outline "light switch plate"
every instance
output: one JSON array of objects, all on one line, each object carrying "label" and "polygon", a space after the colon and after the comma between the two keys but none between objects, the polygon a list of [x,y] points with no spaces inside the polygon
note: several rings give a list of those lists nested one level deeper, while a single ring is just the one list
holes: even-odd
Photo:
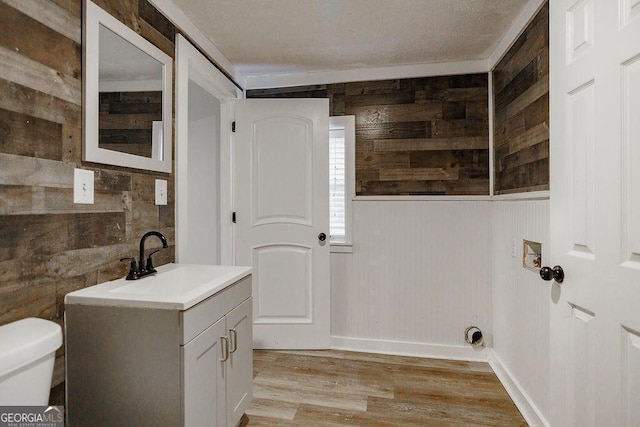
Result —
[{"label": "light switch plate", "polygon": [[79,204],[94,204],[94,171],[75,168],[74,171],[74,203]]},{"label": "light switch plate", "polygon": [[155,205],[167,205],[167,181],[165,180],[155,179]]}]

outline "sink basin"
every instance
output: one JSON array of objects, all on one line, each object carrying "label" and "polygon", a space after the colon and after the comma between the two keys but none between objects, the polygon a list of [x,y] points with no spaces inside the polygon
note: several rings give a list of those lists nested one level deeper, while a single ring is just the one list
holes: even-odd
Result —
[{"label": "sink basin", "polygon": [[211,281],[234,273],[237,267],[225,266],[181,265],[174,264],[175,268],[160,271],[155,275],[132,281],[124,281],[124,284],[109,290],[109,292],[145,295],[162,295],[166,296],[173,295],[177,296],[182,294],[191,292],[203,286],[209,285]]},{"label": "sink basin", "polygon": [[65,304],[84,304],[114,306],[123,306],[145,308],[160,308],[185,310],[220,291],[251,273],[251,267],[185,264],[169,264],[157,268],[157,274],[133,281],[120,279],[100,284],[67,294],[65,298]]}]

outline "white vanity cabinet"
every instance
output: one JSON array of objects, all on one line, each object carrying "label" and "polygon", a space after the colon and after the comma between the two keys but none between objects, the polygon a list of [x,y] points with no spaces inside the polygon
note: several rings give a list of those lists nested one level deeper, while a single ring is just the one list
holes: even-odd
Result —
[{"label": "white vanity cabinet", "polygon": [[[252,299],[249,298],[182,347],[183,379],[184,388],[183,397],[185,426],[234,426],[238,424],[251,399],[252,369]],[[211,420],[216,420],[214,424]]]},{"label": "white vanity cabinet", "polygon": [[[134,293],[130,284],[110,285],[99,291],[82,290],[69,294],[65,299],[66,359],[67,369],[67,424],[72,427],[125,425],[146,426],[183,426],[188,427],[211,426],[225,427],[238,425],[252,398],[252,306],[250,269],[246,268],[236,280],[217,288],[199,302],[190,301],[187,308],[168,300],[172,298],[139,298],[134,303],[129,295]],[[152,285],[140,284],[151,289]]]},{"label": "white vanity cabinet", "polygon": [[228,362],[225,366],[228,373],[226,379],[226,403],[227,426],[237,425],[249,405],[252,398],[253,370],[253,353],[252,314],[253,310],[252,303],[252,297],[249,300],[236,308],[226,316],[227,330],[230,334],[230,352]]},{"label": "white vanity cabinet", "polygon": [[182,348],[183,372],[184,389],[183,393],[184,421],[184,426],[204,426],[208,424],[222,426],[226,425],[226,384],[224,372],[224,363],[218,363],[223,352],[222,347],[222,338],[226,331],[225,319],[221,319],[208,328]]}]

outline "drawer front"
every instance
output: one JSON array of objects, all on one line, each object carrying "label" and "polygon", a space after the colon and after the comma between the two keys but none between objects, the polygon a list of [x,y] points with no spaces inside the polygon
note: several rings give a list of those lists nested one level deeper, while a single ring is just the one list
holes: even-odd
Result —
[{"label": "drawer front", "polygon": [[251,275],[248,276],[229,286],[222,291],[208,298],[185,311],[181,312],[181,319],[183,327],[183,336],[181,344],[186,344],[203,331],[251,296],[252,288]]}]

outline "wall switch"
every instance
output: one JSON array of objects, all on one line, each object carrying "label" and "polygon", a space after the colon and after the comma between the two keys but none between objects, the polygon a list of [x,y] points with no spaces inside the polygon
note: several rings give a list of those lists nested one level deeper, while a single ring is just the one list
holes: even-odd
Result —
[{"label": "wall switch", "polygon": [[75,168],[74,171],[74,203],[79,204],[94,204],[94,171]]},{"label": "wall switch", "polygon": [[155,205],[167,205],[167,181],[163,180],[155,179]]}]

